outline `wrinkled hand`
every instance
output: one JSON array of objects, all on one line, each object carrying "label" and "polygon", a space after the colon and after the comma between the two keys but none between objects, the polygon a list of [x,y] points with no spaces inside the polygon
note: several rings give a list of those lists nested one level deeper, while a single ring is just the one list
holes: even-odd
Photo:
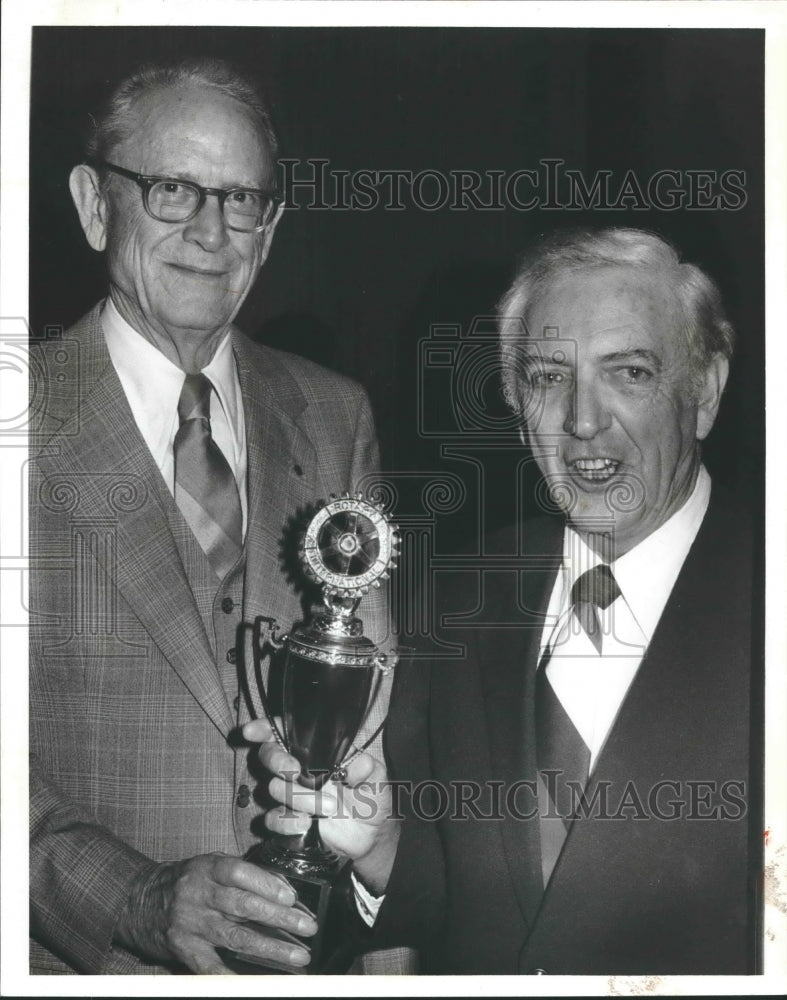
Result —
[{"label": "wrinkled hand", "polygon": [[384,891],[394,861],[399,833],[399,824],[392,816],[391,792],[384,766],[370,754],[361,754],[348,765],[346,778],[341,782],[329,781],[319,790],[309,790],[297,782],[301,765],[274,741],[270,725],[264,720],[256,720],[244,725],[243,734],[248,741],[260,743],[259,757],[262,763],[274,776],[269,785],[269,793],[284,807],[269,810],[265,817],[265,825],[274,832],[290,835],[306,832],[313,816],[319,816],[320,835],[326,846],[353,860],[355,870],[372,891],[379,895]]},{"label": "wrinkled hand", "polygon": [[308,949],[265,935],[265,927],[280,928],[303,937],[315,934],[317,927],[313,919],[293,908],[295,893],[281,878],[237,858],[217,853],[197,857],[181,862],[160,865],[137,885],[116,929],[115,940],[137,954],[159,960],[177,959],[194,972],[205,974],[225,974],[229,972],[216,951],[217,947],[298,967],[309,963]]}]

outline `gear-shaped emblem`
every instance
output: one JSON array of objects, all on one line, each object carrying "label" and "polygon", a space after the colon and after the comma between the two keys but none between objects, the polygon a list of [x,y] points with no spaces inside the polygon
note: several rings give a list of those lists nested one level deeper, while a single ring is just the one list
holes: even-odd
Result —
[{"label": "gear-shaped emblem", "polygon": [[375,505],[364,500],[362,494],[334,498],[317,512],[308,525],[302,547],[304,563],[309,573],[324,586],[326,594],[335,594],[350,597],[361,597],[371,586],[380,587],[380,580],[388,576],[388,570],[394,563],[397,542],[395,529],[388,519],[381,504]]}]

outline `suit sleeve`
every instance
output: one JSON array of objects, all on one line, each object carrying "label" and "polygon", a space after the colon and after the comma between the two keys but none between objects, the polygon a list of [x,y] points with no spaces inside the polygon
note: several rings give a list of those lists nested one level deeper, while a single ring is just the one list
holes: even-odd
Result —
[{"label": "suit sleeve", "polygon": [[378,948],[406,945],[427,953],[442,924],[445,904],[445,862],[442,843],[436,823],[424,817],[437,815],[437,810],[430,807],[430,790],[434,791],[428,739],[430,688],[430,671],[425,662],[417,660],[398,664],[391,700],[385,743],[389,770],[394,783],[394,809],[401,822],[400,840],[394,865],[382,905],[373,929],[368,938],[370,946]]},{"label": "suit sleeve", "polygon": [[[358,386],[356,417],[352,446],[349,492],[362,491],[366,494],[370,486],[380,478],[380,456],[373,415],[366,392]],[[391,617],[390,599],[391,585],[384,581],[380,588],[371,588],[360,604],[359,613],[364,623],[364,633],[376,643],[382,652],[388,653],[396,647],[397,641]],[[356,743],[358,745],[370,738],[383,722],[386,716],[390,697],[392,674],[382,675],[377,693]],[[378,734],[367,751],[383,760],[382,734]]]},{"label": "suit sleeve", "polygon": [[86,803],[79,802],[67,787],[67,778],[54,780],[52,758],[59,760],[64,775],[77,771],[81,764],[66,747],[54,746],[57,721],[64,721],[73,733],[75,746],[85,725],[81,712],[82,675],[80,669],[64,660],[53,660],[46,651],[67,611],[70,591],[60,570],[51,567],[67,562],[70,533],[55,514],[38,502],[42,474],[36,462],[32,462],[30,478],[31,514],[31,547],[34,554],[30,576],[31,625],[30,630],[30,930],[33,938],[75,970],[96,974],[105,972],[109,961],[113,970],[134,961],[127,952],[112,948],[113,933],[134,881],[155,866],[154,862],[123,842],[98,820]]},{"label": "suit sleeve", "polygon": [[122,842],[61,791],[45,774],[36,755],[30,754],[30,872],[31,932],[34,937],[74,968],[86,973],[101,973],[112,948],[112,939],[117,922],[135,881],[157,866],[154,862]]},{"label": "suit sleeve", "polygon": [[[352,922],[356,951],[367,953],[361,957],[360,970],[366,974],[411,974],[418,969],[417,960],[408,948],[419,949],[425,946],[441,911],[443,862],[441,847],[433,825],[421,823],[412,815],[410,797],[403,782],[403,794],[397,806],[408,819],[402,824],[402,834],[391,884],[374,928],[368,928],[357,914]],[[363,731],[363,737],[387,715],[393,690],[399,690],[399,719],[388,717],[384,733],[375,740],[368,751],[385,760],[389,774],[398,763],[406,774],[415,766],[425,768],[424,743],[411,743],[410,737],[426,738],[426,724],[417,725],[418,712],[409,716],[409,709],[418,701],[423,708],[426,674],[420,663],[411,668],[400,662],[391,673],[384,676],[374,705]],[[380,475],[380,458],[371,407],[365,392],[360,390],[353,448],[352,489],[368,491],[370,478],[384,480]],[[396,648],[398,639],[391,609],[391,583],[384,583],[379,590],[374,590],[361,602],[361,614],[365,623],[365,632],[386,652]],[[394,745],[404,745],[421,757],[422,764],[403,759],[392,761],[388,752],[392,724],[396,733]],[[426,871],[435,879],[423,879]]]}]

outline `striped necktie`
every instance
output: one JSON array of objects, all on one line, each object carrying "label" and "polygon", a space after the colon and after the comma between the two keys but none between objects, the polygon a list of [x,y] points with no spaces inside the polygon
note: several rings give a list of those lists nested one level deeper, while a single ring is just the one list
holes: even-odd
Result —
[{"label": "striped necktie", "polygon": [[213,385],[203,373],[186,376],[178,404],[179,428],[174,441],[175,479],[175,500],[217,575],[222,580],[239,559],[242,549],[242,512],[237,484],[227,460],[212,438],[210,423],[210,398]]},{"label": "striped necktie", "polygon": [[[563,707],[546,674],[552,650],[547,649],[541,660],[536,679],[536,715],[537,761],[539,773],[550,772],[548,777],[543,777],[555,809],[567,828],[575,811],[577,799],[585,787],[589,775],[590,750]],[[598,610],[610,606],[621,592],[609,566],[600,564],[582,575],[573,586],[571,596],[574,613],[600,655],[602,639]]]}]

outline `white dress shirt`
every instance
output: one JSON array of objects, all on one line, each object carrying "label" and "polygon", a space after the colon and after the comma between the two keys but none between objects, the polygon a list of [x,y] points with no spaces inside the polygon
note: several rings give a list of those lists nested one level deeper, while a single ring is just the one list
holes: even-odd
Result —
[{"label": "white dress shirt", "polygon": [[[110,357],[119,377],[137,426],[173,497],[175,477],[173,443],[179,427],[178,402],[185,379],[185,373],[125,321],[108,297],[103,310],[101,323]],[[243,404],[229,330],[203,373],[211,380],[215,391],[211,393],[210,416],[212,437],[227,460],[238,484],[243,518],[243,533],[245,538],[247,518],[247,453]]]},{"label": "white dress shirt", "polygon": [[[547,676],[566,711],[591,751],[591,772],[643,658],[665,606],[707,510],[711,489],[710,476],[702,466],[690,498],[666,523],[610,565],[622,594],[600,616],[602,631],[602,652],[600,656],[572,613],[571,590],[578,577],[604,560],[568,525],[564,532],[562,565],[555,582],[548,607],[547,622],[541,634],[539,660],[548,646],[551,650]],[[384,897],[373,897],[353,874],[352,879],[357,910],[366,924],[373,926]],[[545,884],[549,879],[556,857],[542,857]]]},{"label": "white dress shirt", "polygon": [[668,521],[633,548],[609,565],[622,593],[601,615],[602,649],[600,656],[572,613],[570,596],[573,585],[582,574],[603,561],[572,528],[567,526],[564,533],[562,566],[553,588],[548,608],[547,623],[542,632],[539,659],[546,649],[551,648],[547,676],[561,703],[590,750],[592,770],[653,635],[678,575],[705,515],[710,498],[711,484],[707,471],[701,466],[691,497]]}]

